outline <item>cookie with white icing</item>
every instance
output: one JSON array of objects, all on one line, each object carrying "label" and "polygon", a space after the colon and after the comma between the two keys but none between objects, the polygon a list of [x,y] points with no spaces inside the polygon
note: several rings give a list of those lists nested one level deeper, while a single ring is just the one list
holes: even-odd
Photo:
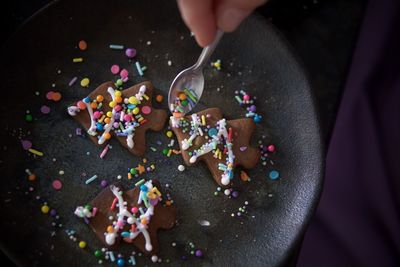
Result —
[{"label": "cookie with white icing", "polygon": [[[150,180],[126,192],[113,185],[105,189],[96,196],[94,200],[90,202],[90,209],[95,209],[95,214],[91,211],[88,217],[88,223],[97,236],[105,245],[115,248],[122,241],[129,243],[135,246],[144,253],[151,255],[157,255],[159,249],[159,245],[157,233],[158,229],[170,229],[175,225],[176,219],[176,207],[172,205],[167,201],[163,202],[163,197],[160,184],[155,180]],[[78,207],[75,213],[78,217],[82,217],[79,213],[82,207]],[[109,219],[112,215],[112,220]]]},{"label": "cookie with white icing", "polygon": [[103,83],[86,97],[80,101],[75,105],[68,107],[68,113],[85,128],[92,141],[101,146],[105,145],[111,137],[116,137],[124,147],[134,154],[140,156],[144,155],[146,148],[145,134],[147,130],[161,131],[167,119],[167,115],[166,110],[154,109],[152,105],[153,86],[149,81],[140,83],[122,91],[118,90],[112,82]]},{"label": "cookie with white icing", "polygon": [[244,119],[228,120],[224,119],[221,110],[217,108],[210,108],[183,118],[170,117],[170,125],[176,136],[180,147],[185,164],[189,166],[194,164],[200,161],[204,161],[207,165],[215,180],[219,185],[224,187],[230,185],[233,179],[235,166],[241,166],[250,169],[256,165],[260,157],[259,150],[250,146],[250,139],[255,129],[255,125],[252,119]]}]

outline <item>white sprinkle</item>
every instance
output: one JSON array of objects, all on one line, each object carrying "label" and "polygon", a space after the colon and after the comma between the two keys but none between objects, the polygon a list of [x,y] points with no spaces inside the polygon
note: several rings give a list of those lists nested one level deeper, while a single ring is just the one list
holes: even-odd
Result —
[{"label": "white sprinkle", "polygon": [[198,223],[202,226],[210,226],[210,222],[206,220],[198,220]]},{"label": "white sprinkle", "polygon": [[178,168],[179,171],[182,172],[185,170],[185,166],[181,165],[179,165]]}]

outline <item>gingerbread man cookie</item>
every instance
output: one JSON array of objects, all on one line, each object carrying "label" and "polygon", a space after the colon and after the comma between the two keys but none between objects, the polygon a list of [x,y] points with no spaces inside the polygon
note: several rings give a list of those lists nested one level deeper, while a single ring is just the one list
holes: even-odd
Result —
[{"label": "gingerbread man cookie", "polygon": [[[157,234],[158,229],[170,229],[175,225],[176,219],[176,207],[161,203],[162,199],[161,188],[159,182],[155,180],[149,180],[124,193],[117,187],[113,185],[105,189],[88,205],[84,207],[77,207],[75,214],[79,217],[84,218],[101,241],[108,246],[115,247],[121,240],[134,245],[145,254],[156,255],[159,249]],[[109,221],[111,215],[113,220]]]},{"label": "gingerbread man cookie", "polygon": [[153,91],[153,85],[149,82],[143,82],[121,91],[116,89],[112,82],[106,82],[101,85],[82,100],[77,102],[76,106],[72,106],[68,107],[68,113],[86,129],[91,139],[99,146],[105,145],[112,136],[116,136],[122,145],[135,155],[142,156],[145,152],[145,134],[147,130],[160,131],[163,127],[167,119],[167,114],[165,110],[154,109],[151,102]]},{"label": "gingerbread man cookie", "polygon": [[171,116],[170,120],[170,124],[174,132],[177,137],[184,161],[189,166],[194,164],[198,161],[204,161],[207,165],[217,183],[221,186],[228,186],[232,181],[234,173],[234,167],[239,165],[249,169],[254,167],[257,163],[260,157],[260,153],[257,148],[250,147],[249,143],[253,132],[255,129],[255,125],[252,119],[245,119],[227,120],[223,118],[221,111],[217,108],[211,108],[182,118]]}]

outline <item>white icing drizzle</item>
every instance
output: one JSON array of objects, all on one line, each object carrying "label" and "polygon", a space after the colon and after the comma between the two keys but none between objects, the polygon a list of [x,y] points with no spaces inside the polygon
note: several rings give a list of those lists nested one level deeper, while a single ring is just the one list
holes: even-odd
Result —
[{"label": "white icing drizzle", "polygon": [[[114,108],[113,108],[112,112],[112,116],[109,123],[105,125],[104,129],[105,129],[101,137],[99,138],[98,143],[99,144],[101,145],[102,144],[106,141],[105,135],[108,133],[109,133],[113,126],[113,124],[115,120],[115,114],[116,112]],[[115,90],[111,87],[110,86],[107,90],[107,92],[111,95],[112,99],[112,101],[115,101]]]},{"label": "white icing drizzle", "polygon": [[140,126],[140,124],[136,122],[132,122],[134,123],[130,125],[125,129],[124,128],[123,133],[128,134],[127,139],[126,139],[128,147],[131,149],[134,147],[134,143],[133,138],[135,132],[135,128]]},{"label": "white icing drizzle", "polygon": [[200,126],[201,126],[201,122],[199,117],[198,117],[196,113],[194,114],[192,114],[192,123],[191,121],[192,131],[193,131],[189,139],[186,139],[182,140],[182,149],[185,150],[192,146],[192,142],[198,135],[203,136],[203,132]]},{"label": "white icing drizzle", "polygon": [[80,111],[80,109],[76,106],[69,106],[67,110],[69,115],[72,116],[76,116]]},{"label": "white icing drizzle", "polygon": [[[154,207],[150,202],[145,213],[138,218],[134,217],[127,209],[127,205],[124,201],[122,196],[122,192],[118,188],[114,186],[109,186],[112,192],[118,200],[119,211],[117,215],[117,222],[113,226],[113,232],[105,234],[105,240],[108,245],[113,245],[117,237],[118,231],[124,227],[124,219],[127,218],[126,222],[131,225],[135,224],[135,231],[124,232],[121,234],[124,238],[128,238],[132,240],[136,238],[140,233],[143,234],[145,241],[145,249],[150,252],[153,248],[151,244],[150,236],[147,230],[150,220],[154,213]],[[152,190],[153,186],[152,181],[148,181],[143,185],[147,188],[146,192],[140,191],[137,203],[140,205],[145,197],[147,191],[148,192]],[[142,224],[140,220],[145,220],[148,222],[146,224]]]},{"label": "white icing drizzle", "polygon": [[171,126],[174,128],[179,128],[179,126],[180,118],[174,117],[175,116],[170,116]]},{"label": "white icing drizzle", "polygon": [[74,214],[80,218],[90,218],[94,217],[93,212],[90,211],[87,207],[79,206],[75,209],[75,210]]},{"label": "white icing drizzle", "polygon": [[94,118],[93,110],[90,104],[90,100],[89,103],[87,103],[84,101],[83,101],[85,104],[88,112],[90,116],[91,125],[87,131],[88,134],[92,136],[95,136],[97,134],[96,131],[95,119]]},{"label": "white icing drizzle", "polygon": [[[228,152],[227,159],[227,166],[224,166],[224,170],[220,180],[223,185],[228,185],[233,176],[233,172],[234,160],[235,157],[233,153],[233,145],[232,140],[229,140],[229,136],[226,127],[226,119],[222,119],[217,122],[218,128],[218,133],[212,137],[213,138],[204,144],[198,149],[193,151],[194,152],[192,156],[189,160],[192,164],[196,162],[199,157],[210,152],[216,148],[218,144],[222,144],[224,139],[225,141]],[[194,132],[198,132],[195,126],[195,121],[192,114],[192,126]],[[186,142],[185,144],[192,144],[187,142],[189,141],[193,141],[197,134],[193,139],[189,138]],[[182,141],[182,149],[186,150],[183,145],[186,139]],[[195,134],[193,133],[191,137]]]},{"label": "white icing drizzle", "polygon": [[139,102],[139,105],[143,99],[144,94],[145,96],[146,91],[146,87],[145,85],[141,85],[141,88],[140,86],[139,91],[135,96]]}]

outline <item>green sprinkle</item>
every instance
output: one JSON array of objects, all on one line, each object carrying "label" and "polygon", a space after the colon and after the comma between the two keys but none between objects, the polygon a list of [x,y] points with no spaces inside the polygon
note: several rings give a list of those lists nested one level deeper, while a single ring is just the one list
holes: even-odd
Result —
[{"label": "green sprinkle", "polygon": [[157,150],[156,148],[152,147],[149,148],[154,152],[158,151]]},{"label": "green sprinkle", "polygon": [[132,175],[136,175],[137,174],[137,170],[135,168],[131,168],[130,171],[130,172]]},{"label": "green sprinkle", "polygon": [[135,186],[139,186],[145,183],[145,179],[143,179],[139,180],[136,184],[135,182]]},{"label": "green sprinkle", "polygon": [[26,114],[25,119],[25,120],[29,122],[33,121],[33,116],[30,114]]}]

